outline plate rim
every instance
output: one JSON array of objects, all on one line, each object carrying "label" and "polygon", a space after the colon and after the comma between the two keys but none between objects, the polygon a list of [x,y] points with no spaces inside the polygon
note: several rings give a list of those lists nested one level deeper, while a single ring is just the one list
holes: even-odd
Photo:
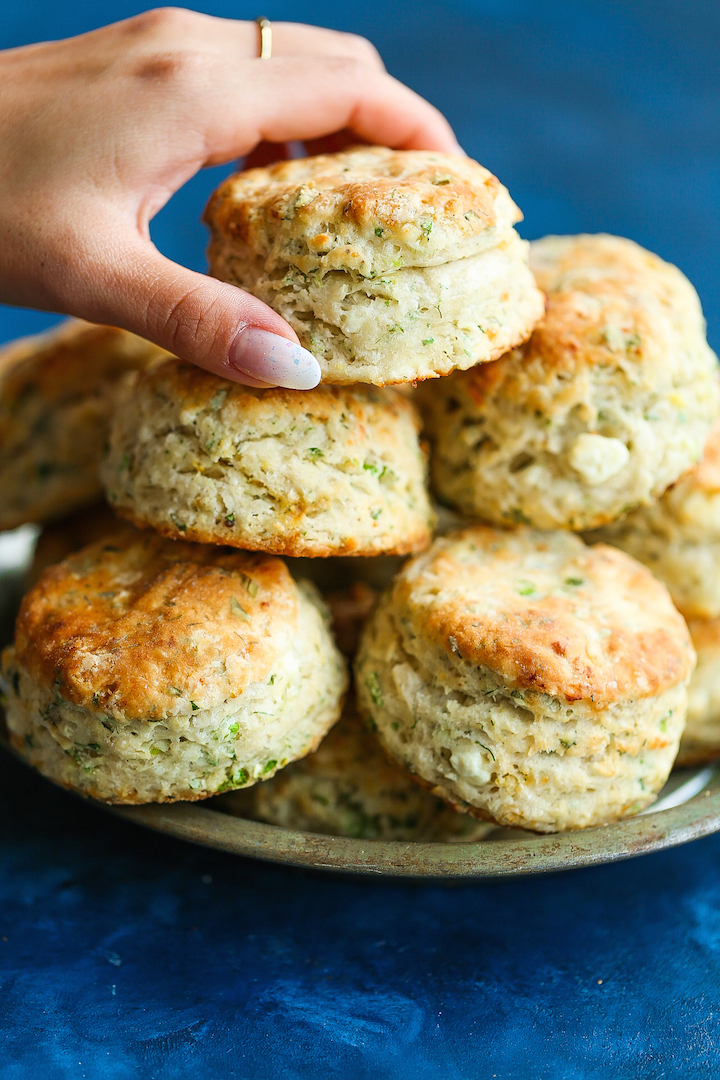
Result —
[{"label": "plate rim", "polygon": [[[237,816],[209,805],[213,801],[162,803],[125,806],[100,802],[43,776],[45,780],[94,807],[152,831],[204,847],[244,857],[301,868],[395,879],[421,879],[442,882],[498,879],[574,869],[610,863],[678,846],[720,831],[720,763],[710,766],[711,776],[703,789],[685,802],[665,810],[649,812],[611,824],[570,832],[528,836],[488,838],[473,841],[424,843],[350,838],[292,830]],[[25,767],[42,776],[11,743],[4,723],[0,723],[0,745]]]}]

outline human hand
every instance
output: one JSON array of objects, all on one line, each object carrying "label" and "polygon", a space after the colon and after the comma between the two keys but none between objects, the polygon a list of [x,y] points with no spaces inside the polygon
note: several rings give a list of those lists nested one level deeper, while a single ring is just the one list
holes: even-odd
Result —
[{"label": "human hand", "polygon": [[266,304],[237,288],[186,269],[164,257],[150,241],[149,222],[178,188],[203,167],[231,161],[266,143],[322,139],[348,129],[359,141],[461,153],[447,122],[433,107],[386,73],[374,48],[362,38],[297,24],[273,24],[273,58],[257,59],[257,26],[172,8],[155,10],[72,39],[0,52],[0,229],[0,301],[45,309],[124,327],[209,370],[250,385],[283,385],[305,390],[320,381],[319,364],[300,345],[293,329]]}]

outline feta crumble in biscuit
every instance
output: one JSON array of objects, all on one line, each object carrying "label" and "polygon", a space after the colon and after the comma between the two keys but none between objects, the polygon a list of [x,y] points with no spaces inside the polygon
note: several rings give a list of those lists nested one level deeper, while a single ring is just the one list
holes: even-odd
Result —
[{"label": "feta crumble in biscuit", "polygon": [[254,389],[224,380],[180,361],[171,361],[140,379],[114,418],[104,475],[108,500],[118,512],[139,525],[151,525],[165,535],[296,556],[401,554],[425,549],[431,540],[432,514],[425,485],[426,459],[419,442],[419,420],[412,404],[397,392],[369,387],[320,387],[304,393],[280,388]]},{"label": "feta crumble in biscuit", "polygon": [[590,548],[569,532],[507,531],[479,526],[436,540],[428,552],[409,561],[384,596],[362,634],[355,670],[360,712],[373,724],[386,751],[418,776],[434,794],[489,821],[544,832],[584,828],[635,814],[651,803],[670,773],[685,722],[688,683],[696,660],[687,627],[661,583],[626,554],[601,544]]},{"label": "feta crumble in biscuit", "polygon": [[528,266],[528,246],[512,227],[522,216],[505,189],[492,174],[471,159],[425,151],[398,151],[380,147],[357,147],[344,152],[284,162],[227,178],[210,200],[205,219],[212,232],[209,257],[211,273],[258,296],[281,314],[296,331],[302,344],[318,358],[324,383],[368,382],[381,385],[426,379],[493,359],[526,339],[543,312],[543,300]]},{"label": "feta crumble in biscuit", "polygon": [[101,496],[99,466],[108,432],[110,416],[132,372],[150,366],[169,355],[156,346],[119,328],[93,325],[74,319],[38,336],[17,341],[0,350],[0,529],[11,529],[26,523],[44,523],[69,513]]},{"label": "feta crumble in biscuit", "polygon": [[134,803],[194,800],[271,777],[276,770],[313,749],[339,716],[347,682],[346,666],[331,638],[322,604],[311,589],[295,583],[280,558],[167,540],[125,526],[109,538],[89,546],[47,571],[23,601],[17,623],[15,644],[4,651],[2,662],[8,728],[14,745],[39,771],[62,785],[107,802]]},{"label": "feta crumble in biscuit", "polygon": [[431,473],[437,496],[466,513],[497,524],[530,524],[544,528],[591,529],[610,522],[638,506],[650,504],[701,456],[709,428],[718,415],[717,362],[705,339],[705,325],[696,291],[679,270],[626,239],[602,235],[546,238],[531,244],[531,266],[548,299],[546,315],[526,345],[498,360],[419,389],[415,399],[423,411],[431,444]]},{"label": "feta crumble in biscuit", "polygon": [[459,813],[441,799],[424,791],[407,772],[388,762],[377,742],[350,707],[314,752],[288,767],[267,783],[258,785],[247,791],[232,792],[223,797],[223,808],[233,813],[286,828],[314,833],[361,838],[415,842],[472,841],[481,839],[492,827],[466,814]]}]

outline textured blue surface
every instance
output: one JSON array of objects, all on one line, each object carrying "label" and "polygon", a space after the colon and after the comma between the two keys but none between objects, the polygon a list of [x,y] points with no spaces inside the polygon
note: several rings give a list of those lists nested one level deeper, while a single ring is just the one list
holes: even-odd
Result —
[{"label": "textured blue surface", "polygon": [[[705,1080],[720,1074],[720,837],[618,866],[510,883],[446,888],[357,881],[274,868],[216,855],[142,832],[58,792],[4,756],[0,758],[0,1078],[14,1080],[89,1077],[94,1080],[336,1077],[349,1080],[636,1080]],[[524,235],[602,229],[631,236],[679,264],[699,286],[715,348],[720,343],[720,6],[715,2],[587,0],[423,0],[343,5],[317,0],[309,10],[284,1],[264,6],[269,17],[305,19],[367,34],[379,45],[392,71],[432,99],[451,117],[467,150],[499,174],[525,211]],[[140,4],[83,0],[64,6],[50,0],[7,1],[0,11],[0,47],[72,33],[139,11]],[[180,193],[154,223],[155,240],[168,255],[202,268],[204,237],[197,216],[218,175],[206,173]],[[54,317],[0,308],[0,340],[47,325]],[[253,17],[256,6],[221,1],[197,6],[216,14]]]}]

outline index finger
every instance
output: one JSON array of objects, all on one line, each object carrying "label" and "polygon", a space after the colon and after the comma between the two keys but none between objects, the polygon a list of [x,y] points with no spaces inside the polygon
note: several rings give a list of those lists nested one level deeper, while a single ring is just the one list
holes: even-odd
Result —
[{"label": "index finger", "polygon": [[248,79],[246,70],[228,69],[225,79],[218,79],[216,73],[205,94],[193,96],[193,123],[198,124],[198,102],[203,101],[207,118],[206,141],[208,156],[205,164],[218,164],[246,154],[261,141],[276,143],[317,139],[348,129],[365,142],[403,149],[421,149],[463,154],[447,120],[428,102],[385,72],[345,58],[329,57],[278,57],[253,63],[253,78]]}]

